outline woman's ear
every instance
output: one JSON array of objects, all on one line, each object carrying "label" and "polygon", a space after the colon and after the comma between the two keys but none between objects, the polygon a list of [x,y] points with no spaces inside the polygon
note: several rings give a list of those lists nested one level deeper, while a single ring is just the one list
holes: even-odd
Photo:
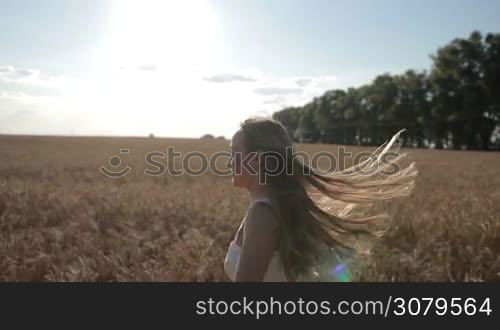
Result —
[{"label": "woman's ear", "polygon": [[263,156],[263,151],[261,149],[257,149],[256,152],[255,160],[256,164],[260,167],[263,161],[264,155]]},{"label": "woman's ear", "polygon": [[254,152],[253,150],[251,157],[249,161],[249,165],[252,167],[256,174],[258,174],[260,170],[261,162],[262,155],[261,150],[255,150]]}]

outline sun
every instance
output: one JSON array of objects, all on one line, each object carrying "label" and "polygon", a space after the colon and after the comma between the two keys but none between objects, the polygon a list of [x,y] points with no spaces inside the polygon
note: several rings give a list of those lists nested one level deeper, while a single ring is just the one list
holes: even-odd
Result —
[{"label": "sun", "polygon": [[217,19],[208,1],[202,0],[177,1],[153,0],[119,0],[114,2],[109,23],[110,29],[108,49],[109,55],[115,63],[124,66],[141,66],[145,68],[153,68],[161,66],[174,70],[181,67],[197,68],[201,70],[217,61],[218,44],[217,33]]},{"label": "sun", "polygon": [[[210,102],[218,104],[210,87],[205,85],[202,78],[204,73],[220,66],[224,61],[223,41],[215,9],[208,0],[185,0],[181,1],[153,0],[114,0],[103,35],[95,52],[95,65],[89,88],[82,88],[74,98],[74,103],[87,112],[92,111],[99,125],[107,125],[118,131],[160,132],[165,129],[174,134],[192,134],[190,130],[194,130],[192,118],[201,118],[208,115],[206,109]],[[178,120],[172,123],[174,116]]]}]

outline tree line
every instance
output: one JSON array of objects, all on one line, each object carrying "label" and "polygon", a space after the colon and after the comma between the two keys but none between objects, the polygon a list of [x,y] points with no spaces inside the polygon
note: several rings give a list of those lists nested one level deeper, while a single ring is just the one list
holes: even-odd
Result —
[{"label": "tree line", "polygon": [[490,150],[500,145],[500,33],[488,33],[485,37],[478,31],[473,31],[468,38],[456,38],[430,56],[432,61],[431,69],[420,71],[410,69],[402,74],[393,74],[385,73],[378,76],[370,83],[356,88],[330,90],[301,107],[288,107],[274,113],[273,117],[285,125],[295,142],[311,142],[364,145],[379,145],[396,132],[402,128],[408,129],[402,136],[403,145],[407,147],[467,149],[472,150]]}]

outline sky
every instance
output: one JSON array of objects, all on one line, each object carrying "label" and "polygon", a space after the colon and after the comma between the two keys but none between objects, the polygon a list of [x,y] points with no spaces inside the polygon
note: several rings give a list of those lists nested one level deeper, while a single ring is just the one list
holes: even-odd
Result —
[{"label": "sky", "polygon": [[371,82],[376,75],[384,73],[402,74],[406,69],[427,70],[431,67],[430,55],[454,38],[466,38],[473,30],[500,33],[500,1],[476,0],[401,1],[397,0],[272,0],[113,0],[0,0],[0,134],[85,135],[108,135],[182,137],[198,137],[207,133],[230,138],[242,120],[251,115],[269,115],[287,106],[301,106],[330,89],[356,87]]}]

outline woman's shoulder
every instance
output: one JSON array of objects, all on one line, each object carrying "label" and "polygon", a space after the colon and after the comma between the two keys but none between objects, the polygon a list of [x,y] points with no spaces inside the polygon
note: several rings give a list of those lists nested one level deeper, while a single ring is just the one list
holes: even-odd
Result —
[{"label": "woman's shoulder", "polygon": [[245,227],[252,227],[260,229],[258,230],[267,229],[272,229],[276,228],[279,224],[276,206],[271,199],[267,198],[260,198],[260,199],[253,201],[248,210],[245,219]]}]

